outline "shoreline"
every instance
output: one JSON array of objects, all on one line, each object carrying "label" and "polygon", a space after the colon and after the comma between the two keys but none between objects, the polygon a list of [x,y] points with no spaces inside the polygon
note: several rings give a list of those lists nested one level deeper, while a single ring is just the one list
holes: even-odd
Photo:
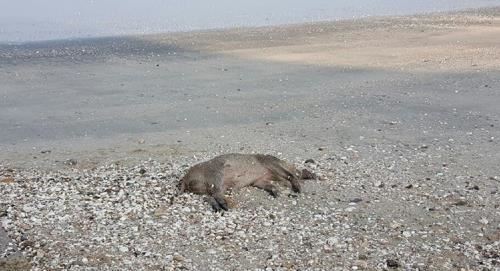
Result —
[{"label": "shoreline", "polygon": [[[186,45],[190,41],[189,37],[195,37],[214,36],[231,34],[236,35],[242,35],[254,33],[290,32],[289,34],[299,31],[299,35],[303,35],[302,30],[306,28],[316,28],[323,27],[332,29],[338,26],[344,27],[338,30],[349,30],[348,28],[354,26],[361,26],[364,28],[377,28],[392,22],[399,23],[408,23],[412,21],[416,23],[428,20],[433,23],[440,18],[446,23],[459,26],[466,26],[469,24],[484,24],[478,19],[489,20],[494,19],[498,21],[497,17],[500,9],[500,6],[495,6],[483,8],[474,8],[452,11],[431,12],[406,15],[366,16],[366,17],[299,23],[294,23],[274,25],[233,27],[166,32],[143,34],[138,34],[74,38],[18,42],[0,42],[0,49],[4,50],[22,48],[22,47],[33,48],[32,50],[38,50],[37,45],[41,48],[53,46],[57,49],[63,46],[95,43],[104,45],[108,43],[129,41],[134,39],[148,41],[154,41],[155,39],[170,38],[174,41],[180,41],[181,44]],[[188,39],[188,41],[182,43],[182,38]],[[468,17],[473,20],[467,20]],[[195,46],[196,49],[202,49]]]},{"label": "shoreline", "polygon": [[[470,5],[442,6],[434,4],[425,4],[422,6],[416,5],[412,8],[408,8],[408,3],[402,5],[407,7],[401,10],[394,9],[389,6],[383,7],[377,11],[373,9],[365,10],[364,12],[357,8],[351,11],[347,8],[344,13],[339,12],[338,8],[324,7],[329,10],[322,15],[316,16],[310,14],[310,20],[305,19],[307,16],[300,19],[283,18],[279,19],[280,15],[275,13],[274,19],[267,18],[259,23],[258,16],[252,19],[231,23],[228,20],[225,24],[214,18],[218,23],[205,25],[193,25],[187,21],[183,23],[187,25],[191,25],[191,27],[182,27],[171,21],[169,21],[178,27],[170,25],[163,25],[164,31],[159,31],[157,26],[155,31],[151,31],[152,28],[146,26],[142,34],[136,26],[130,23],[130,18],[121,22],[116,21],[114,26],[108,25],[109,29],[93,32],[86,29],[79,29],[84,25],[78,25],[78,23],[72,25],[73,31],[86,38],[94,38],[114,36],[124,36],[150,34],[161,34],[181,32],[195,32],[209,30],[225,30],[233,28],[254,28],[270,26],[282,26],[314,22],[331,21],[331,22],[354,19],[360,19],[374,17],[389,17],[440,14],[458,12],[465,10],[469,12],[476,10],[482,10],[496,7],[491,1],[488,5],[474,5],[477,7],[470,7]],[[15,29],[16,22],[8,21],[2,22],[7,25],[4,28],[4,35],[0,34],[1,43],[19,43],[30,42],[30,38],[34,41],[45,41],[39,37],[44,36],[53,38],[45,38],[46,41],[51,40],[68,40],[77,39],[80,37],[75,37],[67,27],[58,23],[41,21],[37,22],[35,27],[38,31],[34,33],[26,25],[30,25],[29,21],[21,20],[16,24],[25,24],[23,29]],[[16,36],[17,42],[13,40],[8,41],[6,37],[14,35],[13,32],[17,32],[19,36]],[[168,21],[168,15],[162,13],[163,18],[162,22]],[[292,9],[293,3],[287,7]],[[148,18],[141,23],[148,22]],[[60,29],[65,27],[66,31]],[[308,10],[304,13],[311,13]],[[109,19],[113,18],[114,13]],[[500,3],[496,3],[497,7]],[[75,7],[79,7],[77,3]],[[18,41],[22,39],[25,41]]]}]

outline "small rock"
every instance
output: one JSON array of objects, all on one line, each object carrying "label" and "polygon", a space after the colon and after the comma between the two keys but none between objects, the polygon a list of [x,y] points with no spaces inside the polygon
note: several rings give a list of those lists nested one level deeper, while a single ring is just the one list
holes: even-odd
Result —
[{"label": "small rock", "polygon": [[38,250],[36,256],[40,258],[44,258],[45,256],[45,252],[41,251],[43,250]]},{"label": "small rock", "polygon": [[351,212],[357,209],[355,208],[357,207],[352,206],[350,207],[345,208],[346,213],[347,212]]},{"label": "small rock", "polygon": [[26,240],[22,242],[21,242],[19,246],[24,249],[26,248],[33,247],[35,244],[35,242],[31,240]]},{"label": "small rock", "polygon": [[358,267],[363,270],[367,269],[368,267],[368,263],[366,261],[362,260],[356,260],[354,263],[354,265]]},{"label": "small rock", "polygon": [[485,218],[484,217],[480,219],[479,222],[485,225],[486,225],[490,222]]},{"label": "small rock", "polygon": [[332,247],[328,245],[324,245],[323,248],[323,252],[327,253],[331,253],[335,251],[334,250],[333,247]]},{"label": "small rock", "polygon": [[315,164],[316,163],[315,160],[311,159],[308,159],[303,163],[308,164],[308,163]]},{"label": "small rock", "polygon": [[173,258],[174,261],[181,262],[185,261],[185,258],[183,256],[179,255],[174,255]]},{"label": "small rock", "polygon": [[361,198],[354,198],[350,200],[349,201],[349,202],[354,203],[362,202],[364,200]]},{"label": "small rock", "polygon": [[34,211],[35,209],[31,207],[27,206],[23,206],[22,209],[24,212],[29,213]]},{"label": "small rock", "polygon": [[128,247],[124,246],[119,246],[119,251],[123,253],[128,252],[129,251]]},{"label": "small rock", "polygon": [[453,203],[452,204],[452,205],[459,206],[464,206],[468,205],[468,202],[464,200],[459,200]]},{"label": "small rock", "polygon": [[400,265],[398,261],[394,259],[388,259],[386,262],[387,266],[390,268],[394,268],[394,269],[399,267]]},{"label": "small rock", "polygon": [[405,186],[406,189],[410,189],[413,188],[413,184],[407,184],[409,185]]},{"label": "small rock", "polygon": [[71,166],[73,166],[77,165],[77,160],[75,159],[69,159],[65,161],[64,164]]},{"label": "small rock", "polygon": [[420,148],[421,150],[425,150],[429,148],[429,146],[427,145],[421,145]]},{"label": "small rock", "polygon": [[408,238],[412,236],[411,232],[407,231],[403,231],[402,234],[404,237]]},{"label": "small rock", "polygon": [[393,229],[396,229],[401,227],[402,225],[400,223],[396,222],[393,223],[389,226]]},{"label": "small rock", "polygon": [[327,244],[331,245],[335,245],[339,243],[339,242],[338,238],[334,237],[331,237],[327,239],[326,242]]},{"label": "small rock", "polygon": [[477,185],[473,185],[475,186],[469,187],[469,190],[479,190],[479,186]]},{"label": "small rock", "polygon": [[154,216],[156,217],[160,217],[168,214],[168,209],[165,207],[158,207],[153,213]]},{"label": "small rock", "polygon": [[146,140],[145,142],[145,139],[139,139],[138,142],[138,144],[145,144]]},{"label": "small rock", "polygon": [[323,151],[327,148],[323,147],[319,147],[318,149],[319,151]]},{"label": "small rock", "polygon": [[7,177],[2,179],[1,178],[0,183],[9,184],[14,183],[15,181],[15,179],[11,177]]},{"label": "small rock", "polygon": [[144,168],[141,168],[139,171],[140,174],[143,175],[147,172],[146,171]]},{"label": "small rock", "polygon": [[40,153],[42,154],[51,153],[51,150],[42,150]]},{"label": "small rock", "polygon": [[368,256],[364,254],[360,254],[358,257],[358,259],[364,261],[368,260]]}]

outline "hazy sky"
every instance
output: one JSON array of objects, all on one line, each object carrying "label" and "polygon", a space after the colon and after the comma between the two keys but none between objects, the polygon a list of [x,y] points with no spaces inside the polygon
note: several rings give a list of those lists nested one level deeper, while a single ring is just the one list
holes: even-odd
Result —
[{"label": "hazy sky", "polygon": [[408,14],[426,12],[441,11],[488,6],[500,6],[500,0],[351,0],[267,0],[263,1],[253,0],[99,0],[0,0],[0,41],[25,41],[113,35],[173,31],[241,26],[253,26],[341,19],[374,15]]}]

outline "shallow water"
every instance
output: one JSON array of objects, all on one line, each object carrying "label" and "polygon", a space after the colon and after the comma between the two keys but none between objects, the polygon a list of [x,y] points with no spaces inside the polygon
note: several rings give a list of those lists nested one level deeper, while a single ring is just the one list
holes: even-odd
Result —
[{"label": "shallow water", "polygon": [[265,1],[245,0],[218,0],[214,1],[198,0],[132,0],[128,1],[116,0],[50,0],[46,1],[32,0],[0,0],[0,42],[19,42],[43,40],[137,34],[229,27],[270,25],[353,18],[369,16],[392,15],[399,15],[492,6],[500,6],[500,0],[402,0],[398,1],[388,0],[312,0],[308,1],[298,0],[269,0]]}]

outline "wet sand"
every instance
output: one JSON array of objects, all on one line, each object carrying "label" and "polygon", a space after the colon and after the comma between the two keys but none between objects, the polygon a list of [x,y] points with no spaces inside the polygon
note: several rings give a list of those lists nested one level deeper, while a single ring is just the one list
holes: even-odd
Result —
[{"label": "wet sand", "polygon": [[[372,162],[383,161],[388,154],[377,150],[391,150],[391,156],[399,151],[418,152],[425,148],[433,164],[412,168],[410,175],[422,179],[433,166],[444,164],[485,178],[482,182],[489,187],[498,186],[498,177],[500,124],[500,11],[494,8],[447,14],[368,19],[327,23],[127,37],[38,43],[26,45],[0,45],[0,163],[5,168],[86,169],[113,162],[132,165],[149,158],[162,162],[225,152],[264,152],[291,159],[323,159],[325,155],[343,153],[354,148],[359,155]],[[498,214],[498,207],[492,207],[490,215]]]},{"label": "wet sand", "polygon": [[[487,136],[498,132],[498,83],[500,31],[496,8],[487,10],[441,15],[374,19],[282,27],[199,32],[177,34],[44,43],[0,47],[1,114],[0,160],[14,166],[47,166],[71,158],[87,161],[141,157],[204,152],[222,148],[235,151],[241,147],[257,151],[274,150],[292,154],[315,154],[317,145],[334,149],[353,144],[372,142],[388,144],[400,140],[413,144],[431,143],[435,138],[460,138],[468,142],[467,132],[478,130],[486,138],[475,148],[484,148],[483,156],[493,155]],[[288,141],[294,141],[294,147],[288,147]],[[391,121],[399,124],[387,126]]]}]

